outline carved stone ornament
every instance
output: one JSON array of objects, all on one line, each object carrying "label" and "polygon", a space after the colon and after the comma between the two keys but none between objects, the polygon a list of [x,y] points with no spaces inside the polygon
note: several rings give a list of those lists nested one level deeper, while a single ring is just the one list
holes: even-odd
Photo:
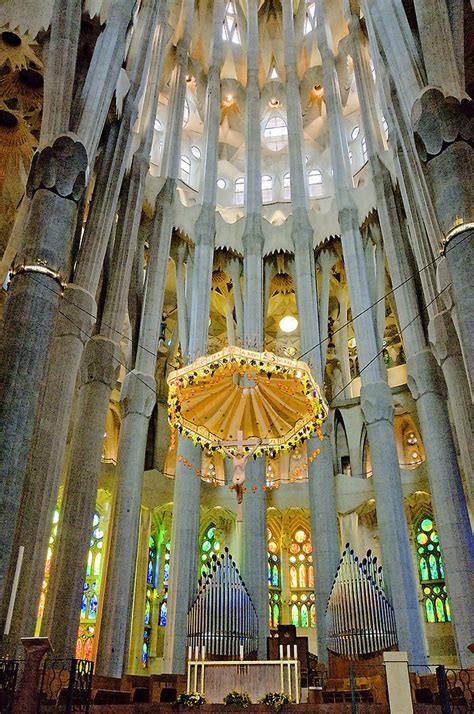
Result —
[{"label": "carved stone ornament", "polygon": [[451,144],[458,140],[463,140],[473,146],[474,141],[474,120],[472,108],[472,103],[468,99],[460,101],[453,97],[446,97],[438,88],[428,87],[414,104],[412,111],[412,124],[420,158],[425,162],[441,153],[447,144]]},{"label": "carved stone ornament", "polygon": [[52,191],[62,197],[79,202],[85,189],[88,164],[88,157],[85,147],[73,133],[62,134],[54,140],[53,144],[47,146],[34,155],[27,185],[27,191],[30,199],[39,188]]},{"label": "carved stone ornament", "polygon": [[81,386],[85,385],[92,382],[101,382],[106,385],[112,390],[115,386],[120,366],[120,349],[118,345],[111,340],[100,335],[96,335],[87,342],[84,352],[80,370],[80,382]]},{"label": "carved stone ornament", "polygon": [[446,397],[446,387],[439,367],[435,357],[430,349],[426,349],[408,358],[407,364],[408,378],[408,386],[412,395],[415,400],[427,393],[434,393]]},{"label": "carved stone ornament", "polygon": [[121,395],[121,402],[122,412],[124,417],[131,413],[136,413],[148,418],[150,417],[156,402],[156,382],[153,376],[138,372],[134,370],[126,375],[122,386]]},{"label": "carved stone ornament", "polygon": [[394,409],[392,396],[389,386],[384,382],[378,382],[363,386],[361,390],[361,408],[364,418],[365,423],[368,425],[381,421],[393,422]]}]

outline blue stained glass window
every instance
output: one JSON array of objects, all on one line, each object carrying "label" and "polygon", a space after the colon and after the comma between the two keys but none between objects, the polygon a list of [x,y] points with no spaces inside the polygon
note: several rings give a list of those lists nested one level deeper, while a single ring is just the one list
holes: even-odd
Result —
[{"label": "blue stained glass window", "polygon": [[166,587],[168,585],[169,581],[169,572],[170,568],[169,563],[165,563],[163,571],[163,583]]},{"label": "blue stained glass window", "polygon": [[167,618],[167,604],[166,602],[162,602],[160,609],[159,624],[161,626],[166,626]]},{"label": "blue stained glass window", "polygon": [[88,606],[88,601],[87,597],[84,593],[81,600],[81,618],[86,618]]},{"label": "blue stained glass window", "polygon": [[96,618],[97,614],[98,599],[96,594],[94,593],[91,597],[89,605],[89,618],[92,620]]},{"label": "blue stained glass window", "polygon": [[151,607],[150,600],[147,598],[145,606],[145,610],[144,623],[145,625],[149,625],[150,623],[151,611]]},{"label": "blue stained glass window", "polygon": [[273,565],[272,572],[272,576],[271,581],[273,586],[275,587],[279,587],[279,573],[278,569],[276,565]]}]

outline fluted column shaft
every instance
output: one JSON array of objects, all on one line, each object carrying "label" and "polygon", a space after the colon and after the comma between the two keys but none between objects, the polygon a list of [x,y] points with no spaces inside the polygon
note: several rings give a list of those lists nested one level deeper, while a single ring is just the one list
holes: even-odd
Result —
[{"label": "fluted column shaft", "polygon": [[[408,536],[398,458],[393,429],[393,406],[391,394],[382,366],[377,358],[377,344],[361,236],[359,231],[357,211],[352,198],[353,185],[348,158],[347,142],[343,128],[341,102],[330,33],[324,2],[316,6],[318,43],[323,63],[323,78],[333,167],[342,244],[349,291],[353,313],[360,316],[354,322],[362,378],[361,405],[370,444],[382,555],[388,590],[395,613],[399,647],[408,651],[411,661],[422,664],[427,657],[417,597],[417,591]],[[397,535],[397,543],[393,539],[394,528]]]},{"label": "fluted column shaft", "polygon": [[[90,534],[91,518],[91,503],[95,504],[101,461],[102,440],[110,393],[115,383],[111,378],[107,381],[99,377],[88,380],[82,407],[76,415],[76,427],[71,446],[71,458],[66,483],[66,495],[58,532],[57,547],[54,555],[44,616],[43,631],[55,637],[56,651],[73,654],[79,619],[80,598]],[[131,169],[123,184],[118,224],[112,259],[113,268],[102,315],[99,335],[89,340],[85,354],[91,349],[95,355],[96,343],[102,347],[95,360],[104,367],[118,369],[120,351],[117,337],[122,326],[144,195],[145,181],[153,133],[154,117],[158,95],[158,79],[161,69],[164,35],[157,27],[158,0],[153,0],[148,6],[152,11],[150,16],[151,30],[155,35],[150,50],[150,65],[154,68],[147,87],[140,129],[141,143],[133,159]],[[71,609],[71,617],[62,618],[63,603]],[[75,488],[87,494],[78,501],[74,497]],[[84,453],[88,454],[87,469],[83,464]],[[89,410],[93,407],[94,419],[89,419]]]},{"label": "fluted column shaft", "polygon": [[[291,187],[293,214],[292,236],[295,248],[294,272],[300,329],[301,351],[309,364],[319,384],[323,386],[324,368],[321,353],[321,343],[312,228],[307,211],[308,201],[305,177],[301,102],[296,59],[296,48],[292,0],[282,4],[285,42],[284,46]],[[325,622],[325,610],[330,589],[339,561],[339,540],[335,485],[328,424],[324,426],[324,441],[316,437],[310,439],[307,446],[308,454],[320,448],[319,457],[308,464],[310,515],[315,564],[315,602],[317,627],[318,655],[322,663],[327,661]]]},{"label": "fluted column shaft", "polygon": [[[196,470],[201,468],[202,449],[179,436],[178,441],[178,453],[193,467],[189,469],[178,459],[176,465],[172,529],[172,550],[169,589],[167,623],[165,634],[164,671],[181,673],[185,672],[187,625],[186,615],[196,591],[197,581],[197,558],[200,506],[200,479],[196,475]],[[191,361],[207,352],[210,298],[215,232],[215,212],[221,89],[220,84],[220,75],[222,40],[222,25],[226,7],[224,3],[213,3],[213,24],[206,98],[205,136],[205,149],[202,179],[202,206],[196,225],[196,237],[193,267],[193,273],[196,278],[192,280],[191,299],[189,313],[189,329],[187,361]]]},{"label": "fluted column shaft", "polygon": [[72,102],[77,53],[81,24],[82,5],[81,0],[55,0],[49,37],[48,56],[45,77],[40,139],[39,144],[41,148],[48,144],[59,134],[69,130],[71,106]]},{"label": "fluted column shaft", "polygon": [[60,317],[46,377],[46,385],[37,421],[27,475],[21,525],[17,534],[18,542],[27,546],[30,555],[21,572],[17,603],[10,639],[19,641],[19,636],[34,633],[53,512],[55,508],[67,436],[68,420],[71,410],[76,379],[84,344],[92,326],[96,312],[95,297],[106,247],[115,217],[119,193],[132,141],[132,127],[137,117],[139,100],[144,88],[150,57],[146,39],[150,33],[151,9],[149,4],[143,8],[129,54],[131,86],[125,102],[121,121],[112,124],[99,170],[94,199],[82,242],[73,283],[67,286],[61,311],[67,317]]},{"label": "fluted column shaft", "polygon": [[[262,194],[261,190],[260,95],[258,79],[259,43],[258,22],[258,0],[249,0],[247,14],[247,47],[246,140],[246,190],[245,197],[246,221],[243,238],[244,252],[243,270],[244,282],[243,323],[242,329],[244,347],[263,351],[264,333],[263,295],[263,246],[264,240],[261,221]],[[241,571],[256,610],[258,619],[258,659],[266,658],[266,640],[268,632],[268,593],[266,513],[267,509],[265,485],[265,458],[259,458],[246,463],[246,481],[247,493],[244,498],[241,534]]]}]

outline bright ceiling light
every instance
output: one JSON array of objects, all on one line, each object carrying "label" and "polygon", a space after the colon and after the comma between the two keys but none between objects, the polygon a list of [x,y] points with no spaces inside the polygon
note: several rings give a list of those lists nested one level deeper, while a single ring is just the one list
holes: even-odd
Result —
[{"label": "bright ceiling light", "polygon": [[286,315],[280,320],[279,325],[280,328],[283,332],[288,333],[294,332],[298,326],[298,320],[294,317],[290,315]]}]

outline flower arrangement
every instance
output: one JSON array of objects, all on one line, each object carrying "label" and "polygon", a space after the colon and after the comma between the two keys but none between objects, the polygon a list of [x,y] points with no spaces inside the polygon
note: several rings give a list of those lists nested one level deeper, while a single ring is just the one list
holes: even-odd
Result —
[{"label": "flower arrangement", "polygon": [[241,692],[233,690],[225,696],[223,701],[226,706],[230,706],[234,705],[243,708],[248,708],[251,703],[250,696],[245,692]]},{"label": "flower arrangement", "polygon": [[263,704],[268,707],[273,709],[278,712],[281,710],[284,705],[290,702],[289,697],[285,693],[281,692],[268,692],[257,702]]},{"label": "flower arrangement", "polygon": [[176,708],[180,707],[193,708],[198,708],[202,705],[206,703],[205,698],[198,692],[194,692],[190,693],[185,693],[178,696],[173,706]]}]

